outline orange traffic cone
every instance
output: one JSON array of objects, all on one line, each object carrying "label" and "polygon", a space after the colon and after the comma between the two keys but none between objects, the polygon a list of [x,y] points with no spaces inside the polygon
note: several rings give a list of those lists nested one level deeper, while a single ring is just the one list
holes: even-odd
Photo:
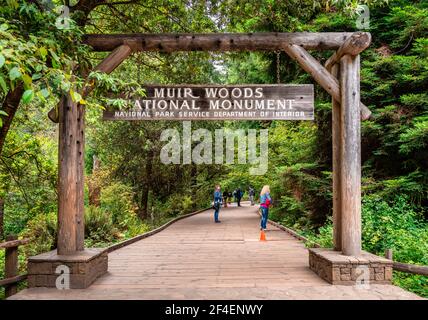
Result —
[{"label": "orange traffic cone", "polygon": [[266,238],[266,236],[264,230],[261,230],[260,237],[260,241],[267,241]]}]

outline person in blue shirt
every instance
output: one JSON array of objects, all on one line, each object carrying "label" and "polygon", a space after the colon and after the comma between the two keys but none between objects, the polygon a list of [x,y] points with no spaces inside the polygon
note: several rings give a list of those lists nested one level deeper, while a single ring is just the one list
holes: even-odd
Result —
[{"label": "person in blue shirt", "polygon": [[272,200],[270,196],[270,187],[266,184],[262,189],[261,193],[260,194],[260,206],[262,214],[261,221],[261,226],[260,230],[262,230],[266,231],[266,227],[268,219],[268,215],[269,207],[271,204]]},{"label": "person in blue shirt", "polygon": [[239,186],[237,190],[236,188],[236,196],[237,206],[240,207],[241,205],[240,203],[243,196],[243,192]]},{"label": "person in blue shirt", "polygon": [[220,223],[220,220],[218,219],[219,213],[221,207],[222,201],[222,195],[220,189],[220,185],[216,185],[214,193],[214,197],[213,208],[215,210],[214,213],[214,217],[215,223]]}]

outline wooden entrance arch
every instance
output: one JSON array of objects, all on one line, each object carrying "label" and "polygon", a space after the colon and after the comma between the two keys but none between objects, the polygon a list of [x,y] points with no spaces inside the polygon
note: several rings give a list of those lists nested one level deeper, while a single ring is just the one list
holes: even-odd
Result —
[{"label": "wooden entrance arch", "polygon": [[[361,256],[361,159],[360,120],[369,119],[370,110],[360,102],[360,53],[370,45],[371,34],[363,32],[303,33],[193,34],[131,34],[105,35],[89,34],[84,37],[84,42],[97,51],[108,51],[112,52],[94,69],[109,74],[133,52],[146,51],[172,52],[179,51],[284,51],[315,79],[332,97],[333,170],[333,200],[334,250],[346,256]],[[82,256],[88,250],[84,250],[84,135],[84,107],[73,102],[69,96],[64,96],[61,100],[58,108],[49,112],[50,119],[59,123],[58,239],[57,248],[57,256]],[[323,66],[306,50],[334,50],[333,54]],[[90,87],[83,92],[84,97],[91,91]]]}]

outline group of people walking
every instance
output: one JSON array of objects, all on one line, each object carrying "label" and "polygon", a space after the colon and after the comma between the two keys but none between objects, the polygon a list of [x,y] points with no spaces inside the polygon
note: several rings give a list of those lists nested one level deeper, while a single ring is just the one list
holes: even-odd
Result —
[{"label": "group of people walking", "polygon": [[222,203],[224,207],[227,207],[228,203],[230,204],[231,198],[233,197],[238,206],[242,206],[240,204],[242,198],[244,194],[244,193],[239,186],[237,189],[236,189],[232,192],[230,192],[226,190],[222,192],[223,201]]},{"label": "group of people walking", "polygon": [[[214,219],[215,223],[220,223],[219,216],[219,212],[222,205],[227,207],[227,203],[233,195],[238,206],[242,206],[240,204],[242,198],[244,194],[240,187],[238,188],[232,193],[225,190],[222,194],[220,185],[216,185],[214,192],[214,199],[213,203],[214,215]],[[270,189],[269,185],[265,185],[262,189],[260,193],[260,202],[261,218],[260,229],[265,231],[267,226],[269,207],[271,206],[272,200],[270,194]],[[250,186],[248,192],[250,201],[252,206],[255,204],[255,189]]]}]

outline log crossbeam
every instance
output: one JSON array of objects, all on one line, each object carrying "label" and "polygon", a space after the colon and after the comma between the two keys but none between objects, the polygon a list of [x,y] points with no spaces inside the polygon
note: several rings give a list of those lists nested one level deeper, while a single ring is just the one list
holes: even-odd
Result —
[{"label": "log crossbeam", "polygon": [[326,32],[322,33],[302,32],[289,33],[269,32],[263,32],[261,33],[211,33],[207,34],[199,33],[163,33],[151,34],[147,33],[133,34],[88,34],[83,38],[84,43],[90,46],[96,51],[109,51],[113,50],[119,46],[128,43],[134,43],[133,49],[137,51],[158,51],[162,52],[185,51],[271,51],[280,50],[284,43],[297,45],[309,50],[337,50],[344,42],[355,33],[349,32]]}]

